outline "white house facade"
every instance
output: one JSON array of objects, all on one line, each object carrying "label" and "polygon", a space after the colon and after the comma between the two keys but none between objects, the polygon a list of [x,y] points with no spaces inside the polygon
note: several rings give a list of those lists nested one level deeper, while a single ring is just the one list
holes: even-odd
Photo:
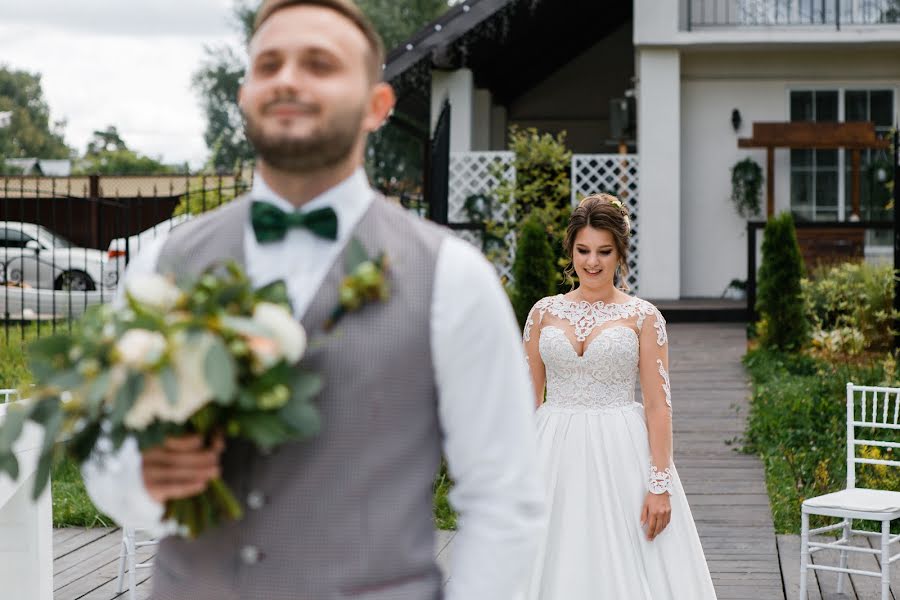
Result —
[{"label": "white house facade", "polygon": [[[389,79],[415,63],[426,66],[428,120],[432,129],[445,99],[452,107],[450,150],[457,154],[505,150],[507,128],[514,124],[554,133],[564,130],[574,153],[601,155],[627,152],[639,166],[636,200],[638,243],[636,250],[639,294],[650,299],[719,298],[732,280],[747,278],[746,219],[739,217],[730,201],[732,165],[748,156],[765,166],[766,150],[738,149],[738,139],[750,137],[753,122],[822,121],[873,121],[880,135],[890,130],[900,112],[900,1],[884,0],[635,0],[630,4],[574,0],[467,0],[388,58]],[[833,222],[849,218],[849,156],[842,150],[782,150],[775,151],[774,178],[776,212],[791,210],[798,220]],[[626,140],[615,126],[610,103],[632,97],[636,100],[636,135]],[[565,17],[569,36],[583,39],[582,45],[567,47],[548,21]],[[865,188],[862,220],[884,218],[877,200]],[[876,253],[883,237],[867,235],[867,252]],[[543,59],[540,49],[555,56],[555,62]],[[532,74],[523,54],[536,65]],[[866,152],[864,164],[878,158]]]}]

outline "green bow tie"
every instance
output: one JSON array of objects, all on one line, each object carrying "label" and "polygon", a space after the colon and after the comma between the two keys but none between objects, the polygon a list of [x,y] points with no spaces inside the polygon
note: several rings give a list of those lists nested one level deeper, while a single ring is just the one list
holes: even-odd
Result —
[{"label": "green bow tie", "polygon": [[251,221],[257,241],[261,243],[275,242],[283,239],[288,229],[292,227],[299,227],[308,229],[316,235],[332,240],[337,240],[338,224],[337,215],[330,206],[305,213],[293,212],[288,213],[267,202],[254,201],[251,208]]}]

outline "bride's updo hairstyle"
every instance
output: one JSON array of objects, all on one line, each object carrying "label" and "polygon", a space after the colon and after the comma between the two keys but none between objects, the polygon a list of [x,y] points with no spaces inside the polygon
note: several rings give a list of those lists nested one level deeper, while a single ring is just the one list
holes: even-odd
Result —
[{"label": "bride's updo hairstyle", "polygon": [[566,254],[570,261],[565,270],[565,275],[574,288],[574,265],[572,261],[574,250],[575,239],[579,231],[589,226],[595,229],[609,231],[612,235],[619,258],[619,262],[617,270],[619,287],[624,290],[629,289],[626,279],[628,272],[627,259],[631,226],[627,210],[617,198],[609,194],[601,193],[585,197],[573,211],[570,217],[564,241],[564,247]]}]

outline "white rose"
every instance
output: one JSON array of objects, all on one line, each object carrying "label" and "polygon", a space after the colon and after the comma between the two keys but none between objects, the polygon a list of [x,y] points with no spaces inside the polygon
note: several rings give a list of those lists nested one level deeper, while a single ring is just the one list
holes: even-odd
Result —
[{"label": "white rose", "polygon": [[273,303],[261,302],[254,309],[252,320],[267,331],[277,343],[281,354],[288,362],[293,364],[300,360],[305,352],[307,341],[304,329],[289,311],[282,306]]},{"label": "white rose", "polygon": [[273,338],[262,336],[251,336],[247,338],[247,346],[253,358],[253,372],[258,374],[267,370],[272,367],[282,359],[282,353],[278,342]]},{"label": "white rose", "polygon": [[175,405],[166,402],[165,407],[159,416],[164,420],[182,424],[196,412],[212,400],[213,394],[206,380],[205,363],[207,352],[215,340],[214,335],[207,333],[203,333],[189,338],[183,335],[176,339],[173,350],[172,360],[177,382],[178,396]]},{"label": "white rose", "polygon": [[182,296],[182,291],[167,278],[156,273],[149,273],[130,280],[126,285],[127,293],[137,302],[163,311],[167,311],[173,308]]},{"label": "white rose", "polygon": [[157,363],[162,357],[167,345],[165,337],[157,332],[137,328],[128,330],[115,344],[121,363],[138,371]]},{"label": "white rose", "polygon": [[162,414],[168,404],[168,400],[158,375],[151,375],[144,378],[144,385],[142,391],[124,418],[124,422],[127,427],[137,430],[143,430]]}]

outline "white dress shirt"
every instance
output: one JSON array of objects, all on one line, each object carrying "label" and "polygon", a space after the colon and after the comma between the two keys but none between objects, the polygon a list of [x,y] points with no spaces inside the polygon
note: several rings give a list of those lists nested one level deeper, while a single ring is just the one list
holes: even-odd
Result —
[{"label": "white dress shirt", "polygon": [[[544,493],[537,474],[531,385],[517,324],[494,269],[473,246],[449,235],[439,248],[433,289],[431,338],[441,429],[444,434],[443,449],[454,484],[449,500],[458,513],[459,530],[454,541],[450,581],[445,592],[448,600],[500,600],[517,597],[524,587],[544,522]],[[339,214],[338,240],[325,240],[304,229],[291,229],[281,243],[258,244],[248,221],[245,231],[244,244],[247,274],[257,287],[283,278],[298,319],[304,314],[335,260],[375,197],[361,168],[346,180],[307,203],[300,210],[304,212],[329,205]],[[148,495],[140,473],[140,456],[133,440],[129,440],[119,453],[100,464],[88,461],[83,468],[86,486],[98,507],[119,522],[160,532],[163,507]],[[155,271],[164,236],[145,248],[129,263],[124,282],[138,274]],[[268,201],[285,210],[295,210],[290,203],[276,195],[257,174],[251,193],[254,200]]]}]

